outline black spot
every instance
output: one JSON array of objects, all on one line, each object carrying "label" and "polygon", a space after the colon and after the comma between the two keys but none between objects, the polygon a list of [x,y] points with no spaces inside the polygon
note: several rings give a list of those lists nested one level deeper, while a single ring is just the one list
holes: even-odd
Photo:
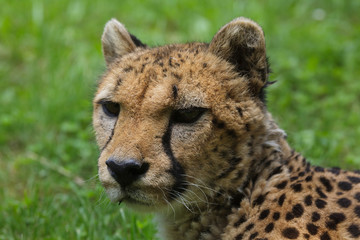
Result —
[{"label": "black spot", "polygon": [[338,183],[338,186],[341,190],[348,191],[352,189],[352,186],[350,182],[342,181]]},{"label": "black spot", "polygon": [[125,72],[129,72],[133,70],[133,68],[134,67],[130,66],[125,68],[124,69]]},{"label": "black spot", "polygon": [[203,68],[206,68],[207,67],[207,63],[203,63]]},{"label": "black spot", "polygon": [[337,201],[338,205],[344,208],[348,208],[351,204],[351,200],[350,200],[347,198],[342,198]]},{"label": "black spot", "polygon": [[236,166],[242,161],[242,158],[240,157],[233,157],[228,160],[228,161],[230,165],[235,167]]},{"label": "black spot", "polygon": [[234,180],[238,180],[244,176],[244,171],[243,170],[239,170],[238,173],[237,173],[235,178],[234,179]]},{"label": "black spot", "polygon": [[337,167],[332,167],[334,168],[329,169],[330,172],[336,175],[339,175],[340,173],[340,171],[341,169]]},{"label": "black spot", "polygon": [[246,123],[248,124],[245,124],[245,128],[248,133],[250,130],[250,124]]},{"label": "black spot", "polygon": [[311,195],[307,195],[304,200],[306,206],[308,206],[312,205],[312,196]]},{"label": "black spot", "polygon": [[317,208],[321,209],[325,207],[327,203],[323,200],[319,199],[316,199],[315,202],[315,206],[316,204]]},{"label": "black spot", "polygon": [[172,58],[171,56],[168,61],[169,66],[173,67]]},{"label": "black spot", "polygon": [[217,128],[222,129],[226,126],[225,125],[224,122],[220,121],[215,118],[211,120],[213,121],[212,122]]},{"label": "black spot", "polygon": [[298,230],[297,229],[292,227],[287,227],[289,228],[285,228],[282,232],[282,235],[287,238],[290,239],[294,239],[298,238],[299,234]]},{"label": "black spot", "polygon": [[[236,169],[237,168],[235,168],[238,163],[243,159],[239,157],[233,157],[228,161],[230,165],[230,167],[223,172],[217,177],[218,179],[223,178],[229,175],[232,171]],[[227,157],[227,154],[222,153],[224,159],[225,158]]]},{"label": "black spot", "polygon": [[294,214],[291,212],[287,212],[286,216],[285,217],[286,220],[289,221],[293,219],[294,219]]},{"label": "black spot", "polygon": [[360,192],[357,192],[354,196],[355,199],[359,202],[360,202]]},{"label": "black spot", "polygon": [[260,195],[257,199],[253,201],[253,206],[260,205],[265,201],[265,196],[264,195]]},{"label": "black spot", "polygon": [[305,172],[303,171],[298,174],[299,177],[303,177],[305,174]]},{"label": "black spot", "polygon": [[304,234],[304,238],[307,239],[311,238],[310,237],[310,235],[308,234]]},{"label": "black spot", "polygon": [[299,183],[295,183],[297,184],[292,184],[291,187],[295,192],[301,192],[302,190],[302,185]]},{"label": "black spot", "polygon": [[282,206],[286,197],[285,193],[283,194],[279,197],[278,202],[279,206]]},{"label": "black spot", "polygon": [[259,218],[259,220],[263,220],[263,219],[267,218],[270,212],[270,211],[271,210],[267,209],[265,210],[264,210],[260,213]]},{"label": "black spot", "polygon": [[329,215],[329,219],[330,220],[326,221],[326,226],[327,228],[332,230],[336,230],[337,226],[337,224],[338,224],[342,222],[346,219],[344,214],[342,213],[333,213]]},{"label": "black spot", "polygon": [[173,85],[172,87],[172,91],[174,99],[176,99],[178,95],[178,89],[176,85]]},{"label": "black spot", "polygon": [[360,178],[359,177],[355,177],[350,176],[346,177],[353,183],[358,184],[356,183],[360,183]]},{"label": "black spot", "polygon": [[236,108],[241,118],[242,117],[243,117],[242,109],[239,107]]},{"label": "black spot", "polygon": [[315,212],[313,212],[312,215],[312,222],[316,222],[321,219],[319,218],[321,217],[319,213]]},{"label": "black spot", "polygon": [[172,72],[171,75],[175,77],[178,81],[181,81],[182,79],[182,75],[180,75],[176,73]]},{"label": "black spot", "polygon": [[315,170],[314,168],[315,172],[324,172],[324,168],[317,166],[316,168],[315,166]]},{"label": "black spot", "polygon": [[273,223],[269,223],[265,228],[265,232],[268,233],[270,233],[274,228],[274,224]]},{"label": "black spot", "polygon": [[253,222],[252,224],[251,222],[245,229],[245,231],[247,231],[251,230],[254,226]]},{"label": "black spot", "polygon": [[308,182],[312,181],[312,176],[307,176],[305,179],[306,182]]},{"label": "black spot", "polygon": [[328,232],[324,232],[320,237],[320,240],[331,240],[330,235],[329,237]]},{"label": "black spot", "polygon": [[235,239],[236,240],[242,240],[243,238],[243,234],[240,234],[236,236]]},{"label": "black spot", "polygon": [[141,73],[143,73],[144,69],[147,64],[142,64],[142,66],[140,70]]},{"label": "black spot", "polygon": [[121,85],[122,81],[121,77],[120,79],[119,77],[116,82],[116,86],[115,87],[117,91],[117,88]]},{"label": "black spot", "polygon": [[240,207],[240,204],[242,200],[245,196],[243,193],[238,192],[237,194],[234,194],[231,200],[231,205],[232,207],[236,207],[236,208]]},{"label": "black spot", "polygon": [[234,130],[227,130],[226,132],[230,137],[235,138],[236,138],[236,134]]},{"label": "black spot", "polygon": [[282,172],[282,166],[279,166],[274,169],[272,171],[269,175],[267,179],[268,180],[273,176]]},{"label": "black spot", "polygon": [[360,230],[358,225],[353,224],[349,226],[347,230],[348,230],[348,231],[352,236],[352,237],[356,238],[354,237],[359,237],[360,235]]},{"label": "black spot", "polygon": [[356,216],[360,218],[360,206],[356,206],[354,210],[354,212],[356,215]]},{"label": "black spot", "polygon": [[327,198],[327,195],[324,194],[320,187],[317,187],[316,190],[317,193],[319,194],[320,198]]},{"label": "black spot", "polygon": [[293,212],[294,217],[298,218],[302,216],[304,212],[304,209],[302,205],[301,204],[298,204],[294,205],[292,209],[292,214]]},{"label": "black spot", "polygon": [[280,217],[280,213],[279,212],[275,212],[273,215],[273,218],[276,222]]},{"label": "black spot", "polygon": [[255,238],[258,234],[258,232],[254,232],[256,233],[251,234],[249,238],[249,240],[251,240]]},{"label": "black spot", "polygon": [[320,177],[320,181],[325,187],[327,192],[331,192],[333,188],[330,182],[327,178],[323,177]]},{"label": "black spot", "polygon": [[318,231],[318,226],[315,225],[311,223],[308,223],[306,227],[307,227],[308,232],[312,235],[316,235]]},{"label": "black spot", "polygon": [[293,176],[295,177],[291,177],[290,180],[292,182],[298,179],[298,176]]},{"label": "black spot", "polygon": [[243,215],[238,221],[234,223],[234,227],[238,227],[239,226],[246,221],[246,217]]}]

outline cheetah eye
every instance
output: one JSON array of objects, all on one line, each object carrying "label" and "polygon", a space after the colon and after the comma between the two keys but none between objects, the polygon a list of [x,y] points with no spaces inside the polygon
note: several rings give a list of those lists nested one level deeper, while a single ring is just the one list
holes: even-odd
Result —
[{"label": "cheetah eye", "polygon": [[183,123],[188,124],[196,122],[203,114],[206,110],[205,108],[194,107],[194,108],[185,109],[181,109],[177,110],[172,113],[172,119],[173,123]]},{"label": "cheetah eye", "polygon": [[106,115],[110,117],[117,117],[119,115],[120,109],[120,105],[117,103],[115,103],[110,101],[106,101],[101,103],[102,107],[103,110]]}]

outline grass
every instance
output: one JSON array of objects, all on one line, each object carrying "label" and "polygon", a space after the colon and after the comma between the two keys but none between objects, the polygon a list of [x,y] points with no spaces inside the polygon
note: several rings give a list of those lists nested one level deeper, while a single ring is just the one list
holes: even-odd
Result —
[{"label": "grass", "polygon": [[166,43],[190,41],[209,41],[221,26],[237,16],[245,16],[253,19],[263,26],[267,39],[268,53],[273,70],[272,79],[278,82],[269,89],[268,106],[282,128],[287,131],[291,145],[306,156],[312,163],[327,166],[338,166],[348,169],[359,169],[360,159],[360,67],[360,19],[358,12],[360,2],[337,0],[307,1],[284,0],[274,1],[245,1],[223,0],[192,1],[126,0],[115,2],[101,0],[55,1],[1,1],[0,17],[0,160],[0,239],[155,239],[156,230],[150,216],[141,216],[116,205],[110,204],[104,195],[96,175],[98,154],[91,126],[91,101],[97,80],[105,69],[101,51],[100,38],[105,22],[113,16],[125,23],[129,30],[143,41],[153,46]]}]

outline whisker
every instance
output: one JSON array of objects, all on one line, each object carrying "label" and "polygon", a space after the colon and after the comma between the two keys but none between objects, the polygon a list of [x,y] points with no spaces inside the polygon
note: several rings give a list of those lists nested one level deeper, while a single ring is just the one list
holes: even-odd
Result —
[{"label": "whisker", "polygon": [[[162,192],[164,201],[169,205],[173,212],[173,218],[175,219],[176,212],[175,211],[175,210],[170,201],[167,200],[164,190],[160,187],[157,188]],[[169,211],[169,208],[167,208],[167,211]]]}]

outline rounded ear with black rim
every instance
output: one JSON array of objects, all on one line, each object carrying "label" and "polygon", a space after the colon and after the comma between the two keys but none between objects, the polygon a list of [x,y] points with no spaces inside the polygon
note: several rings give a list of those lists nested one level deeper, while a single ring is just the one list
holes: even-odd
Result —
[{"label": "rounded ear with black rim", "polygon": [[102,48],[107,67],[116,59],[122,56],[132,52],[138,47],[146,48],[146,45],[144,44],[134,36],[127,31],[124,25],[115,19],[111,19],[106,25],[101,39],[102,43]]},{"label": "rounded ear with black rim", "polygon": [[221,28],[216,34],[212,40],[209,47],[209,51],[221,58],[229,62],[235,66],[235,70],[242,76],[248,77],[249,82],[249,86],[254,95],[258,96],[262,94],[262,90],[266,85],[269,73],[269,69],[266,55],[264,34],[260,26],[251,20],[241,17],[233,20]]}]

